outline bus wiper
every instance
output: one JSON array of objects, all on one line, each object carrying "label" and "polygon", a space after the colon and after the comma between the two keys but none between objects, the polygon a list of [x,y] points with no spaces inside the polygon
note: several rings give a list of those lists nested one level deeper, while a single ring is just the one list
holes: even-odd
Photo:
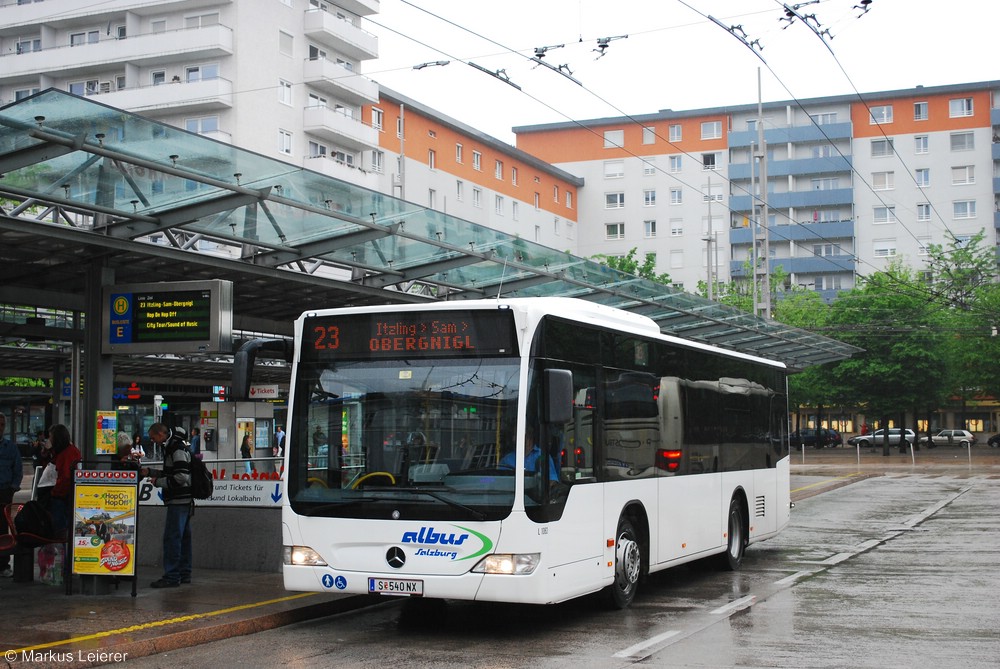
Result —
[{"label": "bus wiper", "polygon": [[486,514],[475,509],[445,497],[437,492],[423,488],[405,488],[406,492],[423,494],[433,498],[453,508],[466,511],[476,519],[482,521],[486,519]]},{"label": "bus wiper", "polygon": [[315,507],[311,507],[302,511],[299,515],[308,516],[315,516],[332,509],[341,509],[355,505],[360,505],[376,501],[376,498],[360,498],[325,504]]}]

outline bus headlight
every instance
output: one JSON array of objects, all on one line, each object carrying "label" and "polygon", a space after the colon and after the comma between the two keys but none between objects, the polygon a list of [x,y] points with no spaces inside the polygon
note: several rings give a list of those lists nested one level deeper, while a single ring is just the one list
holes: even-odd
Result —
[{"label": "bus headlight", "polygon": [[304,566],[326,566],[327,564],[315,550],[305,546],[283,546],[283,563],[287,565]]},{"label": "bus headlight", "polygon": [[527,575],[533,573],[540,561],[540,553],[531,553],[527,554],[497,554],[486,556],[471,570],[475,573],[519,575]]}]

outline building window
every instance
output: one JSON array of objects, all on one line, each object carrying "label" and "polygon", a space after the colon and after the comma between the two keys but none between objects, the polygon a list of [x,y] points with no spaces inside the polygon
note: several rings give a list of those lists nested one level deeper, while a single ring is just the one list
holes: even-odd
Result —
[{"label": "building window", "polygon": [[619,129],[620,130],[610,130],[604,131],[604,148],[622,148],[624,145],[624,131]]},{"label": "building window", "polygon": [[428,167],[432,170],[436,169],[436,152],[433,150],[428,150]]},{"label": "building window", "polygon": [[495,213],[499,216],[503,216],[504,212],[504,198],[499,195],[495,195]]},{"label": "building window", "polygon": [[896,256],[896,249],[895,240],[875,240],[873,244],[873,255],[877,258],[888,258]]},{"label": "building window", "polygon": [[383,131],[384,115],[384,111],[380,109],[373,107],[371,111],[371,120],[373,128],[379,131]]},{"label": "building window", "polygon": [[622,178],[625,176],[624,169],[624,161],[604,161],[604,175],[606,179]]},{"label": "building window", "polygon": [[652,207],[656,205],[656,193],[655,189],[645,189],[643,192],[643,206],[648,207]]},{"label": "building window", "polygon": [[519,220],[519,202],[515,200],[512,200],[512,218],[515,222]]},{"label": "building window", "polygon": [[283,31],[279,31],[279,51],[282,55],[291,57],[293,54],[293,49],[294,39],[292,35]]},{"label": "building window", "polygon": [[328,147],[315,141],[309,141],[309,158],[317,158],[326,157],[328,152]]},{"label": "building window", "polygon": [[567,190],[565,193],[565,204],[566,208],[571,209],[573,208],[573,193]]},{"label": "building window", "polygon": [[15,48],[15,53],[18,54],[28,53],[34,51],[41,51],[41,42],[40,38],[31,37],[33,38],[19,38],[16,43]]},{"label": "building window", "polygon": [[682,189],[678,188],[670,188],[670,205],[678,205],[682,204]]},{"label": "building window", "polygon": [[656,220],[644,220],[644,237],[648,239],[655,238],[656,236]]},{"label": "building window", "polygon": [[929,203],[919,203],[917,206],[917,221],[931,221],[931,207]]},{"label": "building window", "polygon": [[[837,112],[828,112],[826,113],[820,113],[810,116],[816,125],[824,125],[835,124],[837,121]],[[756,130],[756,125],[752,128],[748,128],[748,130]]]},{"label": "building window", "polygon": [[482,189],[478,187],[473,187],[473,206],[476,208],[482,208]]},{"label": "building window", "polygon": [[482,156],[481,152],[477,151],[473,151],[473,168],[477,171],[481,171],[482,163]]},{"label": "building window", "polygon": [[155,34],[162,33],[166,31],[166,19],[154,19],[150,21],[150,32]]},{"label": "building window", "polygon": [[379,150],[373,150],[371,155],[372,159],[371,164],[372,171],[380,174],[384,173],[385,153]]},{"label": "building window", "polygon": [[919,187],[928,187],[930,184],[930,172],[929,168],[923,168],[915,170],[915,175],[916,185]]},{"label": "building window", "polygon": [[966,185],[975,183],[975,168],[972,164],[965,166],[952,167],[952,185]]},{"label": "building window", "polygon": [[292,105],[292,83],[284,80],[279,80],[279,102],[286,105]]},{"label": "building window", "polygon": [[613,209],[624,208],[624,192],[615,192],[611,193],[606,193],[606,209]]},{"label": "building window", "polygon": [[625,238],[625,225],[624,221],[619,223],[614,223],[606,224],[606,234],[605,236],[606,240],[616,240]]},{"label": "building window", "polygon": [[703,166],[703,170],[717,170],[717,154],[713,153],[702,154]]},{"label": "building window", "polygon": [[428,206],[431,210],[436,208],[436,191],[433,189],[428,189]]},{"label": "building window", "polygon": [[723,183],[708,183],[702,187],[703,202],[717,201],[720,202],[723,200]]},{"label": "building window", "polygon": [[680,269],[684,267],[684,255],[683,250],[670,250],[670,269]]},{"label": "building window", "polygon": [[396,134],[398,138],[404,138],[405,128],[405,119],[402,117],[397,117],[396,122]]},{"label": "building window", "polygon": [[559,203],[559,189],[558,185],[554,185],[553,188],[553,202]]},{"label": "building window", "polygon": [[205,116],[207,117],[191,118],[185,120],[185,129],[190,132],[201,134],[215,132],[219,130],[219,120],[218,116]]},{"label": "building window", "polygon": [[919,121],[928,120],[928,104],[925,100],[924,102],[914,102],[914,120]]},{"label": "building window", "polygon": [[890,190],[894,189],[894,172],[877,172],[872,174],[873,190]]},{"label": "building window", "polygon": [[682,168],[682,156],[679,155],[675,156],[669,156],[669,171],[672,173],[677,173],[681,172]]},{"label": "building window", "polygon": [[893,109],[892,105],[883,105],[879,106],[874,106],[870,108],[870,125],[883,124],[891,124],[893,121]]},{"label": "building window", "polygon": [[895,207],[879,206],[874,208],[873,221],[876,224],[893,223],[897,221],[895,214]]},{"label": "building window", "polygon": [[674,124],[669,126],[669,142],[678,142],[682,141],[682,126],[679,124]]},{"label": "building window", "polygon": [[504,180],[504,168],[502,160],[495,160],[495,178],[499,180]]},{"label": "building window", "polygon": [[972,97],[967,98],[951,99],[949,102],[949,114],[951,118],[972,116],[974,112],[973,101]]},{"label": "building window", "polygon": [[722,125],[721,121],[701,122],[701,139],[704,140],[718,139],[722,137]]},{"label": "building window", "polygon": [[518,186],[518,168],[516,167],[512,167],[511,169],[512,185]]},{"label": "building window", "polygon": [[894,150],[893,139],[875,139],[871,140],[871,157],[880,157],[891,156]]},{"label": "building window", "polygon": [[99,31],[94,30],[86,32],[72,33],[70,36],[70,45],[75,46],[98,43],[99,41]]},{"label": "building window", "polygon": [[533,204],[534,208],[536,211],[540,209],[540,194],[536,191],[533,195]]},{"label": "building window", "polygon": [[834,190],[839,188],[839,177],[822,177],[820,178],[812,178],[810,181],[812,190],[819,190],[823,191],[828,190]]},{"label": "building window", "polygon": [[160,70],[156,71],[151,71],[151,84],[154,86],[160,85],[165,83],[165,71]]},{"label": "building window", "polygon": [[310,108],[326,108],[328,105],[328,100],[324,97],[318,95],[314,93],[309,93],[307,107]]},{"label": "building window", "polygon": [[655,158],[652,157],[643,159],[643,176],[651,176],[656,174],[656,167]]},{"label": "building window", "polygon": [[455,152],[455,160],[457,164],[462,164],[464,159],[463,152],[464,148],[461,143],[456,143]]},{"label": "building window", "polygon": [[643,127],[642,132],[642,144],[647,145],[654,144],[656,135],[655,128],[651,127]]},{"label": "building window", "polygon": [[916,135],[914,139],[915,139],[915,154],[925,154],[929,152],[929,137],[926,135]]},{"label": "building window", "polygon": [[292,133],[284,130],[278,130],[278,151],[283,154],[290,155],[292,152]]},{"label": "building window", "polygon": [[460,202],[464,200],[464,182],[460,180],[456,180],[456,199]]},{"label": "building window", "polygon": [[955,201],[953,205],[954,219],[971,219],[976,218],[976,200],[965,200],[963,201]]},{"label": "building window", "polygon": [[969,151],[974,150],[974,136],[972,132],[957,132],[950,135],[950,145],[952,151]]},{"label": "building window", "polygon": [[190,83],[199,81],[217,79],[220,73],[219,65],[218,63],[194,66],[188,66],[185,70],[186,81]]},{"label": "building window", "polygon": [[219,21],[219,14],[217,11],[212,13],[207,13],[202,15],[188,16],[184,19],[185,28],[198,28],[213,25],[218,25]]},{"label": "building window", "polygon": [[677,218],[675,219],[671,219],[669,223],[670,225],[670,237],[679,237],[683,236],[683,219]]}]

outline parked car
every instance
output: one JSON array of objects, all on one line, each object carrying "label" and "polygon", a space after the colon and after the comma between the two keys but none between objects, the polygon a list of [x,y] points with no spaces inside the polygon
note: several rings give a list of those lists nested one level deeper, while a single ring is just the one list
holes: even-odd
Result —
[{"label": "parked car", "polygon": [[840,434],[835,430],[824,428],[806,428],[791,433],[790,438],[790,442],[792,447],[806,446],[815,448],[832,447],[838,446],[843,444],[843,440]]},{"label": "parked car", "polygon": [[925,435],[921,437],[919,443],[924,444],[928,444],[932,447],[938,446],[955,445],[963,447],[967,447],[975,444],[977,440],[974,434],[967,430],[953,429],[944,429],[933,435],[929,438]]},{"label": "parked car", "polygon": [[[849,444],[864,447],[882,446],[885,439],[885,430],[881,429],[870,434],[862,435],[858,435],[847,440]],[[888,441],[890,446],[896,446],[900,445],[901,430],[898,428],[889,428]],[[907,445],[917,443],[915,433],[910,429],[905,429],[904,443]]]},{"label": "parked car", "polygon": [[991,447],[1000,447],[1000,433],[992,435],[987,441],[987,444]]}]

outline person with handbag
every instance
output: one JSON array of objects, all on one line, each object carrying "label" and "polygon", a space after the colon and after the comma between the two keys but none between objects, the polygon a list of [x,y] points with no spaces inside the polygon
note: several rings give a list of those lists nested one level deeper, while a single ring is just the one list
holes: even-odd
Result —
[{"label": "person with handbag", "polygon": [[73,488],[73,473],[82,456],[79,450],[72,442],[68,428],[61,423],[50,427],[47,454],[47,459],[54,466],[56,477],[55,483],[51,488],[50,497],[48,505],[52,518],[54,532],[59,536],[69,529],[72,507],[70,496]]},{"label": "person with handbag", "polygon": [[[0,505],[6,505],[12,503],[14,494],[20,487],[23,474],[23,465],[20,452],[16,444],[9,438],[5,436],[6,424],[6,417],[0,412]],[[10,566],[10,555],[0,555],[0,577],[13,577],[13,572]],[[7,534],[9,530],[6,521],[6,514],[0,513],[0,533]]]}]

